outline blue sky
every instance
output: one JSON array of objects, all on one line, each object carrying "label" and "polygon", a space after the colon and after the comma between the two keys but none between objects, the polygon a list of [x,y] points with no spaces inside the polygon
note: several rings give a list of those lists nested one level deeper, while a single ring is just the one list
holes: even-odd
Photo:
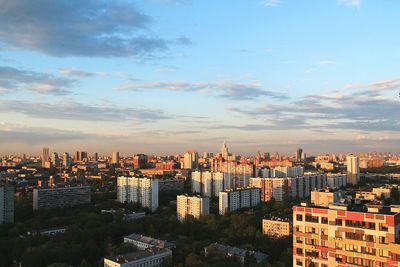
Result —
[{"label": "blue sky", "polygon": [[236,153],[253,154],[259,151],[292,153],[299,146],[311,154],[329,152],[394,151],[399,146],[400,114],[398,93],[400,84],[400,38],[398,34],[400,2],[393,0],[280,0],[197,1],[193,0],[93,1],[0,1],[0,154],[19,153],[39,153],[41,146],[49,146],[54,152],[85,150],[107,154],[116,149],[125,155],[140,153],[173,154],[194,148],[200,152],[218,150],[221,142],[226,141]]}]

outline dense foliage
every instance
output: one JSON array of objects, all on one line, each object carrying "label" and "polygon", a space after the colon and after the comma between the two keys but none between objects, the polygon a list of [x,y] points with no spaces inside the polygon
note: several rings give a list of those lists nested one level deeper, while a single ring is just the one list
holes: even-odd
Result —
[{"label": "dense foliage", "polygon": [[[286,202],[281,203],[273,201],[266,204],[261,204],[252,211],[242,210],[226,216],[221,216],[213,214],[198,221],[189,219],[181,224],[176,218],[175,206],[167,204],[177,196],[172,192],[160,197],[162,205],[158,212],[139,220],[131,222],[124,221],[122,212],[115,215],[107,214],[101,214],[100,210],[106,208],[118,208],[123,207],[128,210],[142,210],[137,206],[121,204],[107,198],[114,196],[110,193],[106,194],[99,194],[93,197],[93,203],[87,206],[51,211],[32,212],[32,199],[21,197],[16,203],[16,223],[11,225],[1,225],[0,230],[0,266],[17,266],[21,262],[23,267],[38,266],[102,266],[102,256],[125,252],[131,249],[122,243],[124,236],[133,233],[139,233],[174,242],[176,246],[173,259],[173,266],[238,266],[236,259],[225,259],[216,254],[204,257],[204,248],[210,244],[216,242],[263,252],[270,256],[269,262],[275,266],[291,266],[291,238],[275,240],[262,235],[261,230],[261,219],[268,214],[290,216],[291,212],[290,203]],[[54,226],[68,226],[67,233],[55,236],[40,236],[27,233]],[[255,262],[249,261],[246,266],[256,266]],[[217,203],[213,202],[212,207]]]}]

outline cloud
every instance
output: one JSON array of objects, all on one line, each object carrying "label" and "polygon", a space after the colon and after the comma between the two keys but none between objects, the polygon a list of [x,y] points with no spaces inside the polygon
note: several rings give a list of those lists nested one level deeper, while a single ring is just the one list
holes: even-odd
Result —
[{"label": "cloud", "polygon": [[400,78],[393,78],[395,79],[390,79],[373,82],[370,85],[370,89],[373,90],[384,91],[382,90],[388,91],[398,89],[400,88]]},{"label": "cloud", "polygon": [[281,93],[263,89],[261,82],[237,83],[228,81],[206,82],[201,82],[193,83],[181,81],[175,81],[171,82],[159,82],[137,83],[127,83],[117,88],[117,90],[121,90],[140,91],[152,89],[152,90],[175,91],[197,92],[201,92],[206,94],[215,95],[219,97],[235,100],[250,100],[262,97],[268,97],[276,99],[287,99],[288,97]]},{"label": "cloud", "polygon": [[162,67],[157,69],[156,72],[159,73],[169,73],[176,72],[177,70],[177,68],[172,66],[164,66]]},{"label": "cloud", "polygon": [[321,60],[323,61],[319,61],[314,64],[319,65],[336,65],[339,63],[335,61],[325,60]]},{"label": "cloud", "polygon": [[38,93],[47,94],[61,95],[69,93],[69,89],[74,86],[75,80],[71,79],[60,78],[50,74],[31,71],[14,68],[12,67],[0,66],[0,89],[2,88],[4,92],[11,92],[17,90],[26,90]]},{"label": "cloud", "polygon": [[281,0],[263,0],[262,3],[263,6],[268,7],[275,7],[280,5],[281,4]]},{"label": "cloud", "polygon": [[[356,130],[359,131],[369,131],[373,132],[384,131],[393,132],[400,131],[400,104],[396,95],[391,98],[382,96],[380,91],[371,91],[369,88],[349,93],[347,92],[335,93],[335,95],[307,95],[294,102],[277,104],[269,103],[263,106],[254,108],[242,108],[236,107],[230,108],[230,110],[251,118],[255,120],[263,119],[265,127],[259,129],[272,130],[318,129],[338,129],[344,131]],[[374,84],[379,84],[378,88],[392,88],[393,82],[373,83]],[[243,130],[254,130],[254,127],[242,126],[232,127]]]},{"label": "cloud", "polygon": [[44,103],[15,100],[0,100],[0,112],[10,112],[23,114],[29,117],[63,120],[99,121],[122,122],[127,121],[150,122],[162,120],[171,119],[172,117],[159,110],[143,108],[134,108],[97,105],[87,105],[71,101],[62,101],[58,103]]},{"label": "cloud", "polygon": [[41,144],[48,143],[69,141],[78,140],[87,140],[100,137],[99,135],[85,133],[77,131],[68,131],[45,127],[31,127],[24,125],[19,124],[1,123],[0,121],[0,143],[4,143],[7,144],[11,143],[36,144]]},{"label": "cloud", "polygon": [[60,73],[66,76],[74,76],[80,78],[85,78],[99,75],[103,75],[102,73],[98,73],[90,72],[82,70],[75,68],[71,67],[69,68],[60,68],[58,69]]},{"label": "cloud", "polygon": [[[12,48],[18,48],[30,50],[57,57],[79,56],[84,57],[106,57],[147,56],[160,52],[165,52],[176,41],[169,41],[159,37],[150,30],[152,19],[139,11],[133,2],[120,0],[112,1],[97,0],[77,1],[15,0],[11,1],[0,0],[0,42]],[[188,39],[184,37],[179,37],[182,43],[188,44]]]},{"label": "cloud", "polygon": [[361,0],[338,0],[338,3],[342,5],[353,6],[357,7],[358,8],[361,4]]}]

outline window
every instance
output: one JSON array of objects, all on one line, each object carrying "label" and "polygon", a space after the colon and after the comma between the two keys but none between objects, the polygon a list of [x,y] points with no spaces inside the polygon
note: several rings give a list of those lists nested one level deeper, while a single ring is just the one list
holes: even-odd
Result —
[{"label": "window", "polygon": [[335,260],[336,258],[336,262],[342,262],[343,260],[343,256],[341,255],[336,255]]},{"label": "window", "polygon": [[301,214],[297,214],[296,217],[297,222],[298,221],[302,221],[303,219]]},{"label": "window", "polygon": [[328,224],[328,218],[326,217],[321,217],[321,223],[324,224]]},{"label": "window", "polygon": [[296,254],[303,254],[303,249],[301,248],[296,248]]},{"label": "window", "polygon": [[380,231],[388,231],[388,228],[387,224],[380,224]]},{"label": "window", "polygon": [[342,223],[342,219],[336,219],[335,222],[336,225],[340,225],[341,227]]},{"label": "window", "polygon": [[296,265],[298,266],[302,266],[303,264],[302,260],[298,259],[296,259]]},{"label": "window", "polygon": [[379,243],[383,244],[387,244],[387,242],[386,237],[382,236],[380,236],[379,239]]}]

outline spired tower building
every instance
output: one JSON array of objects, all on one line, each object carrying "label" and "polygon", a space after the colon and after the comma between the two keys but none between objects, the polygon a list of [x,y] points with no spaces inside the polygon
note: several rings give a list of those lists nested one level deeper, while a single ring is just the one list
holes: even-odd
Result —
[{"label": "spired tower building", "polygon": [[230,154],[229,155],[229,151],[225,142],[224,142],[221,147],[221,151],[220,152],[223,158],[227,159],[228,158]]}]

